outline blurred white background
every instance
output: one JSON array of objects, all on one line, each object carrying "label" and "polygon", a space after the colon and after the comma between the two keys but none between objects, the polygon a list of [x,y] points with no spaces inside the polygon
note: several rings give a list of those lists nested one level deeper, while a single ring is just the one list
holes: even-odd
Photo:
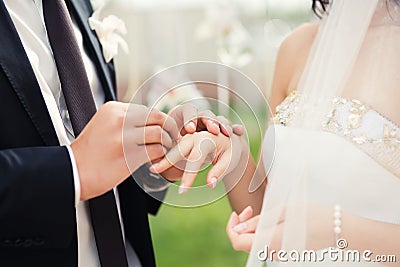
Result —
[{"label": "blurred white background", "polygon": [[[302,23],[310,20],[311,13],[310,8],[312,0],[140,0],[110,0],[103,15],[114,14],[121,18],[126,24],[128,32],[124,37],[128,43],[130,51],[127,55],[121,50],[116,59],[118,73],[119,95],[120,100],[129,101],[131,97],[143,82],[152,75],[166,67],[189,61],[209,61],[218,62],[229,65],[238,69],[250,77],[267,96],[269,90],[276,55],[279,45],[288,33],[297,26]],[[247,94],[245,88],[238,94]],[[228,96],[219,95],[223,98]],[[211,73],[208,75],[219,75]]]}]

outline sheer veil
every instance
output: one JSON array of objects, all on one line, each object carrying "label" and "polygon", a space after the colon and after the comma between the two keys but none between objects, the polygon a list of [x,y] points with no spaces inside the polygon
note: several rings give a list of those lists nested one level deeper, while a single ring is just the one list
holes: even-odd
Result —
[{"label": "sheer veil", "polygon": [[[336,247],[337,237],[334,232],[333,215],[335,206],[339,206],[346,212],[371,219],[400,224],[399,208],[394,212],[395,206],[393,196],[400,195],[400,152],[399,148],[400,133],[394,129],[400,124],[398,105],[400,98],[400,4],[394,0],[333,0],[321,22],[305,68],[297,89],[296,105],[291,112],[289,127],[276,126],[275,131],[276,147],[274,164],[268,176],[268,185],[264,198],[263,208],[247,266],[263,266],[259,256],[266,256],[266,247],[270,245],[275,235],[281,235],[282,247],[284,251],[315,249],[323,249],[324,247],[310,248],[308,242],[311,234],[310,227],[319,221],[318,217],[309,218],[309,212],[312,207],[321,207],[332,211],[332,227],[326,231],[332,231],[332,239],[326,242],[326,247]],[[343,99],[354,100],[343,118],[337,113],[341,107]],[[385,118],[384,127],[374,121],[366,126],[361,122],[370,119],[364,116]],[[267,132],[263,147],[264,155],[271,146]],[[373,162],[378,166],[354,166],[360,162]],[[380,167],[381,177],[369,177]],[[299,262],[299,266],[305,266],[305,262]],[[345,162],[341,159],[351,157]],[[338,262],[339,267],[346,264]],[[374,113],[366,112],[373,109]],[[278,265],[283,263],[273,262]]]}]

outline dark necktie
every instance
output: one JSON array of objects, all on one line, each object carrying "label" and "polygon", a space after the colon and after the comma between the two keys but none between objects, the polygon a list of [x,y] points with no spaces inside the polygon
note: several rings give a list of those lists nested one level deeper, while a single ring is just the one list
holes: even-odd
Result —
[{"label": "dark necktie", "polygon": [[[43,0],[43,6],[45,22],[49,39],[53,52],[60,79],[62,90],[69,113],[75,136],[78,136],[85,126],[96,112],[96,107],[92,94],[84,65],[74,33],[70,17],[64,0]],[[128,267],[120,222],[113,190],[112,190],[99,197],[90,200],[89,204],[93,228],[100,261],[102,267]]]}]

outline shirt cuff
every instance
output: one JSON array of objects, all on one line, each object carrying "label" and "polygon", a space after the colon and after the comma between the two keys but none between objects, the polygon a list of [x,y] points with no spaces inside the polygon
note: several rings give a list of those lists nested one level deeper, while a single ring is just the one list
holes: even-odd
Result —
[{"label": "shirt cuff", "polygon": [[74,182],[75,190],[75,206],[76,208],[80,200],[81,187],[79,174],[75,158],[71,147],[70,146],[66,146],[67,150],[68,150],[71,162],[73,173]]},{"label": "shirt cuff", "polygon": [[138,178],[134,173],[134,179],[141,179],[142,181],[144,191],[148,193],[154,193],[164,191],[170,186],[171,182],[168,181],[161,176],[161,175],[153,173],[149,171],[150,163],[146,163],[146,164],[142,166],[139,170],[141,173]]}]

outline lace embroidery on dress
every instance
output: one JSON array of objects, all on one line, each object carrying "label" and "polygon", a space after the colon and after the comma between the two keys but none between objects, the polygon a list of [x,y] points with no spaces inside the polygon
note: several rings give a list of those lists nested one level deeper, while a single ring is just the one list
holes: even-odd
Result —
[{"label": "lace embroidery on dress", "polygon": [[[339,97],[333,99],[334,107],[332,111],[327,115],[327,119],[322,125],[323,130],[337,134],[347,139],[359,147],[366,153],[384,167],[400,178],[400,127],[367,105],[357,100],[350,100]],[[299,97],[296,91],[291,91],[287,98],[276,108],[276,113],[273,119],[273,123],[285,126],[289,126],[296,109]]]},{"label": "lace embroidery on dress", "polygon": [[273,119],[272,123],[276,124],[280,124],[284,126],[291,120],[293,115],[296,110],[297,102],[298,104],[299,99],[297,96],[296,91],[291,91],[281,104],[276,107],[276,111],[275,116],[271,119]]}]

